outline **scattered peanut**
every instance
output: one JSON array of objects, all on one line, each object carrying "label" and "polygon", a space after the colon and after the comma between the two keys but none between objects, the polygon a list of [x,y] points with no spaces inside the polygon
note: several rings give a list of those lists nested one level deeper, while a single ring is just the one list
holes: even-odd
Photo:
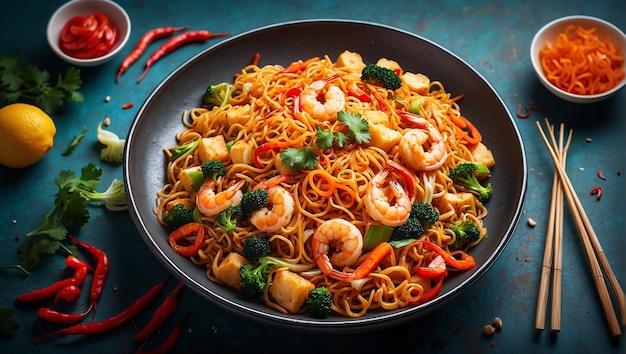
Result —
[{"label": "scattered peanut", "polygon": [[532,218],[528,218],[527,222],[529,226],[534,227],[535,227],[537,223]]},{"label": "scattered peanut", "polygon": [[503,324],[501,319],[499,317],[495,317],[493,321],[493,327],[494,325],[496,329],[501,329]]},{"label": "scattered peanut", "polygon": [[108,127],[110,125],[111,121],[109,117],[106,117],[104,120],[103,124]]},{"label": "scattered peanut", "polygon": [[111,100],[111,96],[106,96],[105,98],[105,102],[110,102]]},{"label": "scattered peanut", "polygon": [[586,142],[592,142],[592,138],[588,137],[586,138]]},{"label": "scattered peanut", "polygon": [[483,333],[487,335],[493,335],[495,333],[496,329],[493,325],[485,325],[483,328]]}]

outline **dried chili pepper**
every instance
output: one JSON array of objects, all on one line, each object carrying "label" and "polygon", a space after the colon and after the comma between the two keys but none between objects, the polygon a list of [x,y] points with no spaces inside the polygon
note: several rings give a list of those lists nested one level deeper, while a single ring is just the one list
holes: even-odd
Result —
[{"label": "dried chili pepper", "polygon": [[172,34],[181,31],[186,30],[189,26],[182,26],[180,27],[164,27],[152,29],[147,32],[141,37],[133,50],[122,62],[118,71],[116,78],[116,82],[118,82],[121,76],[130,66],[133,63],[143,54],[149,45],[155,40]]},{"label": "dried chili pepper", "polygon": [[136,299],[134,303],[119,313],[102,321],[79,324],[52,332],[38,338],[37,340],[42,340],[59,334],[78,335],[90,335],[103,333],[118,327],[134,318],[137,314],[152,302],[162,291],[169,276],[160,282],[152,287],[148,292]]},{"label": "dried chili pepper", "polygon": [[602,179],[602,180],[606,180],[606,178],[603,174],[603,173],[601,169],[597,169],[597,173],[598,177]]},{"label": "dried chili pepper", "polygon": [[596,195],[596,199],[599,201],[601,199],[602,193],[602,187],[598,186],[597,186],[593,188],[592,188],[590,192],[591,195]]},{"label": "dried chili pepper", "polygon": [[153,64],[163,57],[181,46],[192,42],[205,41],[209,39],[227,36],[230,34],[228,33],[214,33],[204,30],[198,30],[196,31],[189,31],[175,36],[169,40],[154,52],[151,55],[148,59],[145,65],[145,69],[137,81],[139,83],[145,76]]},{"label": "dried chili pepper", "polygon": [[522,105],[518,103],[517,110],[517,116],[520,118],[528,118],[530,115],[530,111],[532,110],[540,112],[544,112],[545,113],[550,111],[548,110],[540,107],[529,105],[524,108],[525,112],[526,113],[522,113]]},{"label": "dried chili pepper", "polygon": [[122,105],[122,109],[128,109],[133,107],[134,105],[134,103],[132,102],[128,102]]},{"label": "dried chili pepper", "polygon": [[142,343],[146,341],[150,335],[154,333],[169,319],[176,309],[178,295],[184,286],[184,283],[180,282],[172,292],[170,292],[166,298],[156,310],[151,318],[148,322],[137,334],[132,337],[130,341],[138,342]]}]

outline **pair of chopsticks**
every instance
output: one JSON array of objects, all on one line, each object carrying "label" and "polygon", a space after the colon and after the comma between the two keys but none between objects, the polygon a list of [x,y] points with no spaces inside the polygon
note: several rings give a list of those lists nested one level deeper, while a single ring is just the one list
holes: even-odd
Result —
[{"label": "pair of chopsticks", "polygon": [[[626,297],[612,269],[589,220],[565,170],[565,163],[567,151],[572,133],[570,129],[568,141],[563,146],[563,123],[560,130],[558,143],[554,133],[554,127],[546,120],[550,141],[543,130],[540,123],[536,122],[540,134],[552,158],[555,168],[549,222],[546,238],[546,245],[539,292],[535,326],[537,330],[543,330],[544,326],[547,301],[548,281],[552,264],[554,265],[552,296],[551,329],[554,333],[560,331],[560,307],[562,259],[561,255],[562,233],[563,195],[567,201],[588,260],[596,288],[609,328],[611,337],[621,336],[621,326],[626,325]],[[606,276],[616,299],[621,317],[621,325],[618,319],[605,280]]]}]

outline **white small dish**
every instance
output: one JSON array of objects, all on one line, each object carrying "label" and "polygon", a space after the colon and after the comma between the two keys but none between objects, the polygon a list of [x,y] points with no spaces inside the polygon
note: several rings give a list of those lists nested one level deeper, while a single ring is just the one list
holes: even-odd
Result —
[{"label": "white small dish", "polygon": [[626,56],[626,35],[618,28],[612,24],[601,19],[589,16],[576,15],[559,18],[552,21],[543,26],[535,35],[531,43],[530,50],[530,56],[532,65],[539,80],[548,90],[558,97],[571,102],[580,103],[591,103],[600,101],[610,97],[626,85],[626,75],[618,84],[608,91],[599,94],[587,95],[583,95],[570,93],[559,88],[549,82],[544,73],[539,60],[539,52],[544,46],[547,40],[554,44],[559,34],[563,32],[568,25],[577,25],[587,29],[595,27],[600,40],[607,38],[614,44],[620,48],[621,56]]},{"label": "white small dish", "polygon": [[[130,36],[131,30],[131,22],[129,17],[125,10],[115,2],[108,0],[73,0],[66,3],[56,10],[48,22],[47,31],[47,39],[51,48],[60,58],[69,63],[78,66],[96,66],[104,63],[115,57],[127,42]],[[94,13],[103,13],[117,27],[117,39],[112,49],[104,55],[99,57],[88,59],[81,59],[75,58],[63,52],[59,45],[61,32],[66,22],[75,16],[82,15],[88,15]]]}]

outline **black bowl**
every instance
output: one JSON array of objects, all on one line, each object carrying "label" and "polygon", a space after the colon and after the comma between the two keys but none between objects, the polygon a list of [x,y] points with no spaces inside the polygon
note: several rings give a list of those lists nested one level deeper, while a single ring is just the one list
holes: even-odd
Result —
[{"label": "black bowl", "polygon": [[[513,119],[502,100],[492,86],[474,69],[458,57],[435,43],[408,32],[377,24],[354,21],[328,20],[316,20],[284,23],[261,28],[227,39],[197,55],[182,65],[164,80],[151,94],[138,112],[130,128],[124,155],[124,176],[133,220],[149,248],[166,268],[195,291],[221,307],[250,319],[297,329],[339,332],[363,331],[398,324],[425,315],[460,294],[471,285],[490,268],[502,252],[513,234],[521,213],[527,186],[527,167],[522,141]],[[478,265],[471,270],[452,275],[447,278],[439,296],[431,301],[413,307],[389,311],[373,311],[360,318],[334,316],[324,319],[315,319],[306,315],[283,315],[260,302],[243,299],[232,289],[208,281],[203,268],[176,254],[167,243],[167,231],[157,222],[154,212],[156,194],[165,182],[166,160],[162,149],[175,145],[175,133],[183,129],[180,118],[184,110],[199,106],[202,95],[209,83],[232,81],[234,73],[249,64],[255,52],[261,54],[261,64],[280,64],[285,66],[294,61],[311,57],[328,55],[333,60],[346,49],[360,53],[366,63],[374,62],[383,57],[395,60],[407,71],[424,73],[434,80],[439,80],[452,95],[466,94],[461,103],[462,111],[481,132],[485,143],[494,153],[497,163],[492,172],[493,197],[488,203],[489,213],[484,222],[489,236],[477,247],[471,251]]]}]

